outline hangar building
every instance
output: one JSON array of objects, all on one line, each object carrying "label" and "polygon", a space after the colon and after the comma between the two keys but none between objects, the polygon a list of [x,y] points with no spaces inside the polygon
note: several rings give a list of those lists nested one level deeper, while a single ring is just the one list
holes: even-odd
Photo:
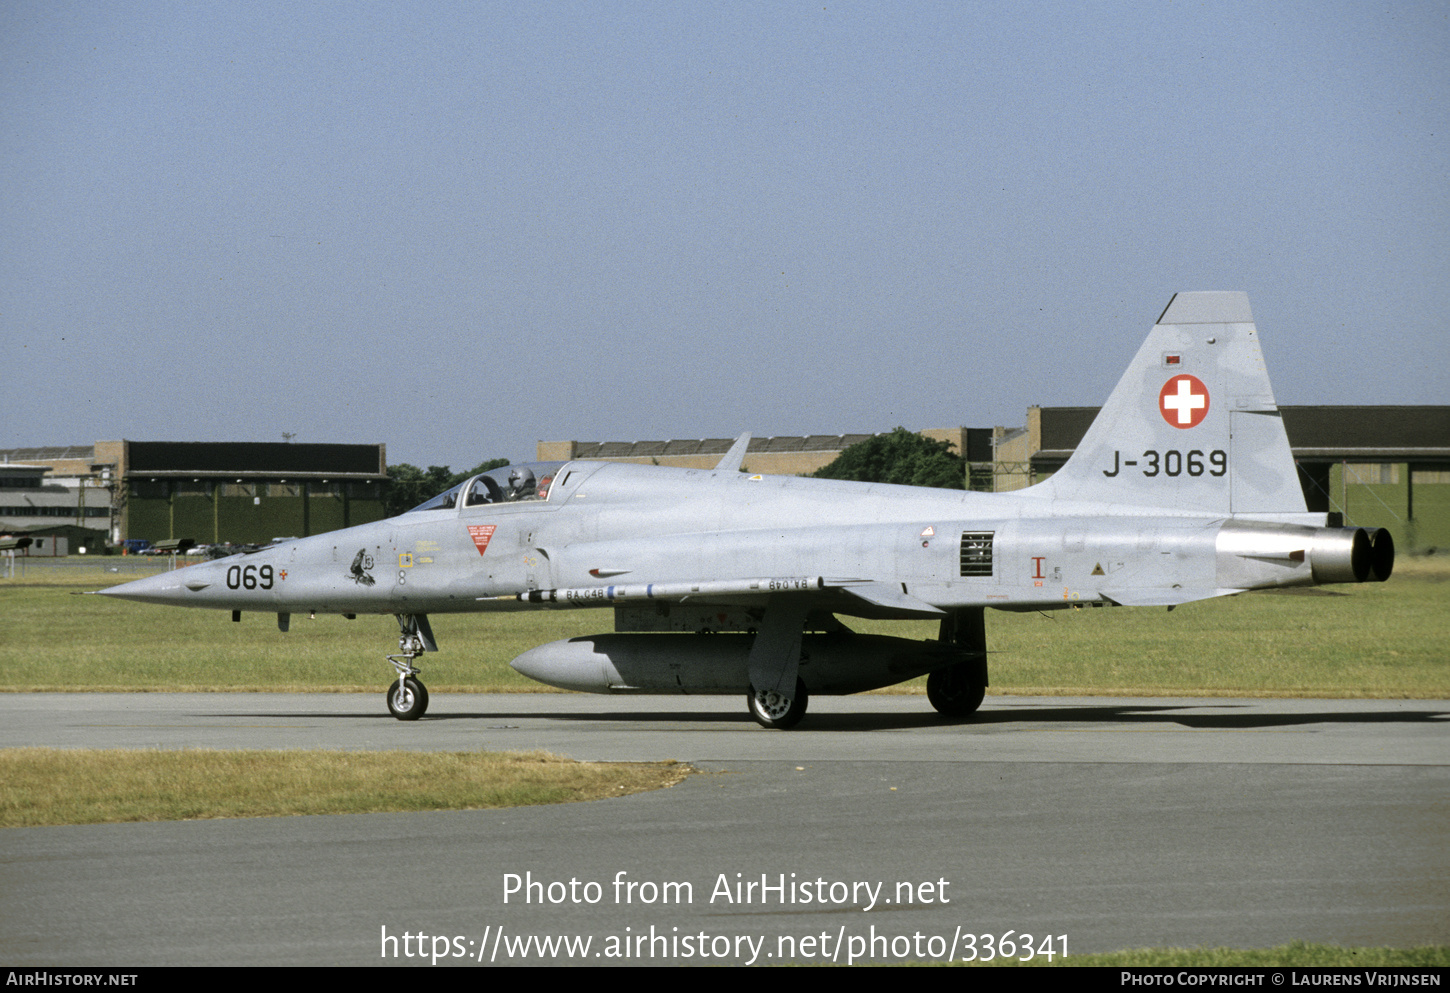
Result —
[{"label": "hangar building", "polygon": [[150,442],[121,440],[81,446],[0,450],[0,532],[31,535],[60,526],[86,530],[97,547],[137,538],[153,542],[186,536],[200,543],[266,543],[277,537],[303,536],[383,519],[382,483],[387,479],[385,445],[258,443]]}]

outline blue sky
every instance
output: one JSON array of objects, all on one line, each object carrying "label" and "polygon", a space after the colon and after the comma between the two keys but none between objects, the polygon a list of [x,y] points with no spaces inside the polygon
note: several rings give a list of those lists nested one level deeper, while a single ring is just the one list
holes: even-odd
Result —
[{"label": "blue sky", "polygon": [[1099,405],[1175,290],[1248,290],[1280,403],[1450,404],[1450,3],[388,3],[77,3],[10,0],[0,10],[0,332],[9,380],[0,403],[0,447],[89,443],[97,439],[387,442],[390,462],[468,466],[487,458],[531,459],[537,439],[626,440],[850,432],[1023,423],[1026,405]]}]

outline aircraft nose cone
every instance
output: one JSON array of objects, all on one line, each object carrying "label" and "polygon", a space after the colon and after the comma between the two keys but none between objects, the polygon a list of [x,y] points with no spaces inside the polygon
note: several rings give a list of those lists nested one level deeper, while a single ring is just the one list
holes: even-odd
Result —
[{"label": "aircraft nose cone", "polygon": [[169,604],[185,604],[187,593],[194,592],[200,577],[187,576],[189,568],[151,576],[96,591],[101,595],[142,602]]}]

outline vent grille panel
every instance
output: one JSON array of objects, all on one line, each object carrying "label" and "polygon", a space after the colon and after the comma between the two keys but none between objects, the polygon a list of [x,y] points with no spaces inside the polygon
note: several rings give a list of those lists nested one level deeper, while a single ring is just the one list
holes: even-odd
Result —
[{"label": "vent grille panel", "polygon": [[990,577],[993,573],[993,546],[994,532],[964,532],[961,537],[960,554],[960,577]]}]

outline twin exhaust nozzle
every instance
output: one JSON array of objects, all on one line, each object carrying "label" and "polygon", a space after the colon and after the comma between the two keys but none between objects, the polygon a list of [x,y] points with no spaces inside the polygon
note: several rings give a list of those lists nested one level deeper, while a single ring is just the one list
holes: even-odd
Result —
[{"label": "twin exhaust nozzle", "polygon": [[1317,529],[1309,553],[1309,561],[1315,583],[1382,582],[1388,579],[1393,569],[1395,553],[1393,540],[1389,531],[1383,528],[1347,527]]},{"label": "twin exhaust nozzle", "polygon": [[1248,521],[1230,521],[1221,527],[1216,538],[1219,564],[1218,577],[1220,587],[1249,589],[1312,583],[1316,584],[1382,582],[1390,578],[1395,558],[1394,542],[1388,529],[1368,527],[1320,527]]}]

